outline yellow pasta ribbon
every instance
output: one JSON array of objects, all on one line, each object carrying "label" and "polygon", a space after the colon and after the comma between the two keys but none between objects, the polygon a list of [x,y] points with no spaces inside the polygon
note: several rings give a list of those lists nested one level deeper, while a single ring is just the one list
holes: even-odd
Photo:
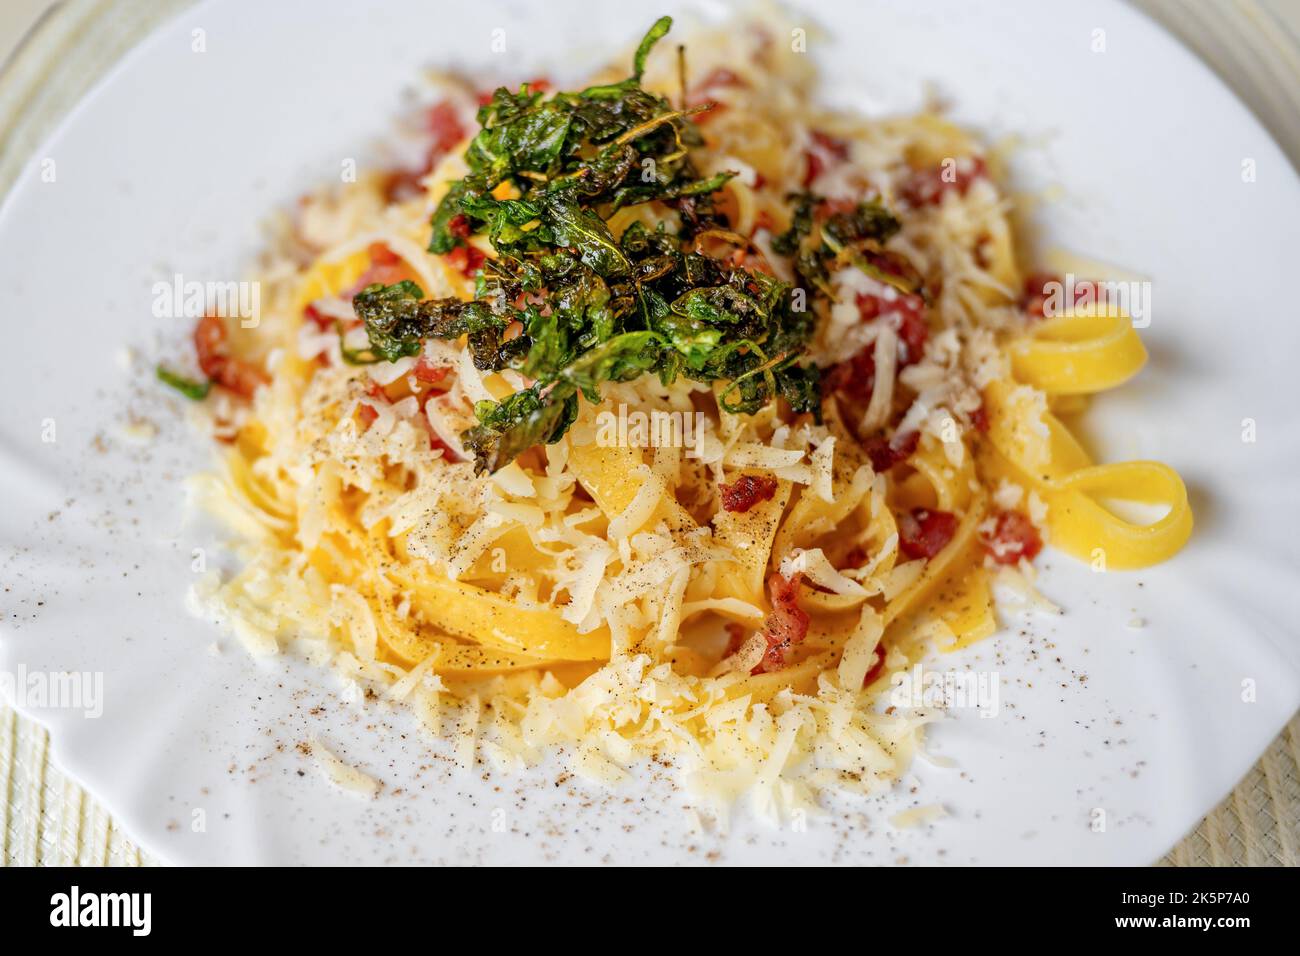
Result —
[{"label": "yellow pasta ribbon", "polygon": [[1103,305],[1079,310],[1046,319],[1036,324],[1033,334],[1011,345],[1008,350],[1013,373],[1018,380],[1050,394],[1087,394],[1115,387],[1135,375],[1147,361],[1147,353],[1128,316],[1123,311]]},{"label": "yellow pasta ribbon", "polygon": [[[1146,567],[1167,559],[1180,550],[1192,531],[1193,519],[1184,484],[1177,472],[1163,463],[1152,461],[1131,461],[1120,463],[1097,465],[1079,470],[1052,482],[1048,497],[1050,530],[1053,544],[1070,554],[1095,561],[1100,557],[1106,567],[1123,570]],[[1118,516],[1098,502],[1095,495],[1148,504],[1168,504],[1169,511],[1151,525],[1134,523]]]},{"label": "yellow pasta ribbon", "polygon": [[951,653],[991,636],[998,629],[987,572],[982,566],[972,566],[951,591],[946,594],[937,615],[953,632],[953,642],[938,647],[941,652]]},{"label": "yellow pasta ribbon", "polygon": [[[1095,465],[1057,417],[1044,410],[1036,410],[1014,393],[1014,384],[998,380],[985,389],[984,399],[990,418],[989,445],[981,460],[986,478],[1006,477],[1037,491],[1048,506],[1047,527],[1053,545],[1100,568],[1125,570],[1145,567],[1164,561],[1180,550],[1192,532],[1193,518],[1185,486],[1176,471],[1162,463],[1148,460]],[[1164,516],[1148,524],[1135,523],[1119,516],[1096,500],[1100,498],[1168,507]]]},{"label": "yellow pasta ribbon", "polygon": [[[641,484],[636,474],[637,467],[644,462],[639,448],[618,446],[605,447],[594,443],[576,443],[571,444],[569,452],[569,467],[606,517],[612,520],[622,514],[632,502]],[[652,521],[665,520],[672,533],[686,533],[698,529],[698,524],[670,493],[662,497],[652,516]]]},{"label": "yellow pasta ribbon", "polygon": [[915,608],[922,599],[931,594],[944,582],[955,583],[960,580],[969,566],[968,560],[977,542],[977,527],[986,514],[986,498],[982,493],[972,503],[961,519],[951,541],[933,558],[928,561],[922,574],[885,606],[882,615],[886,628],[893,622]]},{"label": "yellow pasta ribbon", "polygon": [[450,634],[499,650],[541,659],[578,660],[605,660],[610,656],[610,633],[605,625],[583,635],[556,610],[523,607],[512,598],[462,582],[449,579],[418,566],[400,565],[392,570],[391,576],[411,594],[412,603],[424,621]]},{"label": "yellow pasta ribbon", "polygon": [[725,568],[720,576],[717,591],[719,597],[733,597],[758,606],[766,606],[765,585],[769,560],[785,508],[791,497],[792,486],[789,481],[781,479],[772,498],[755,502],[747,511],[731,512],[720,509],[713,519],[714,542],[736,555],[736,565]]}]

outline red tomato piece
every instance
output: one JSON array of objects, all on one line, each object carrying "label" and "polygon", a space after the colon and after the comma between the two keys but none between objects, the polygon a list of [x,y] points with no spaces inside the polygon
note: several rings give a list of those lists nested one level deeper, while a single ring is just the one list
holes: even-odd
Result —
[{"label": "red tomato piece", "polygon": [[878,473],[886,472],[895,465],[906,460],[914,453],[919,444],[920,434],[914,430],[901,435],[895,434],[892,439],[877,435],[865,442],[864,447],[872,463],[873,469]]},{"label": "red tomato piece", "polygon": [[760,500],[768,500],[773,497],[778,486],[777,478],[770,476],[741,475],[734,483],[720,483],[720,489],[723,510],[730,512],[746,512]]},{"label": "red tomato piece", "polygon": [[268,377],[259,369],[251,363],[229,356],[226,325],[220,317],[212,314],[203,317],[195,327],[194,340],[198,365],[207,378],[223,388],[250,400],[259,386],[267,383]]},{"label": "red tomato piece", "polygon": [[412,373],[416,380],[428,385],[441,385],[452,371],[449,366],[441,365],[434,365],[429,362],[428,358],[422,355],[412,368]]},{"label": "red tomato piece", "polygon": [[951,540],[958,526],[957,517],[949,512],[918,508],[900,516],[898,522],[899,546],[904,555],[911,559],[920,558],[931,559],[941,551]]},{"label": "red tomato piece", "polygon": [[485,253],[475,247],[467,245],[458,245],[445,255],[451,266],[467,278],[472,278],[486,259]]},{"label": "red tomato piece", "polygon": [[762,660],[754,669],[755,673],[781,669],[785,664],[785,654],[791,648],[805,639],[810,623],[809,615],[797,604],[798,586],[803,574],[797,573],[789,580],[778,573],[768,577],[769,593],[773,609],[765,624],[764,633],[768,645]]},{"label": "red tomato piece", "polygon": [[995,562],[1003,564],[1017,564],[1022,557],[1031,561],[1041,550],[1043,545],[1041,537],[1037,529],[1027,516],[1018,511],[1003,511],[998,514],[996,525],[991,534],[981,537],[987,551]]}]

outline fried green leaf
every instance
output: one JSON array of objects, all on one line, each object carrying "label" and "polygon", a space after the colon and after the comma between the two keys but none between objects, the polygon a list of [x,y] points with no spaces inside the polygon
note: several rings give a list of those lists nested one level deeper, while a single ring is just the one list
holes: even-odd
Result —
[{"label": "fried green leaf", "polygon": [[156,375],[159,380],[176,390],[189,399],[197,401],[202,400],[209,394],[212,384],[209,380],[197,381],[171,371],[161,364],[156,367]]}]

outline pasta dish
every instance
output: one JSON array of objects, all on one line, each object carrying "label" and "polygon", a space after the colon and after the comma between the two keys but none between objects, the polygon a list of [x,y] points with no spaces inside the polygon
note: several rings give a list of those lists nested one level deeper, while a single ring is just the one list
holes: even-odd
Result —
[{"label": "pasta dish", "polygon": [[[221,451],[221,467],[190,482],[196,498],[233,528],[241,569],[207,576],[194,596],[257,654],[299,647],[378,697],[408,704],[435,735],[453,739],[460,760],[522,769],[558,749],[585,778],[615,783],[643,760],[668,758],[699,802],[722,808],[744,794],[766,815],[812,805],[827,788],[867,794],[892,785],[916,752],[933,711],[889,705],[891,677],[928,653],[960,649],[997,631],[996,590],[1037,602],[1032,563],[1045,544],[1103,570],[1141,568],[1171,557],[1191,534],[1192,517],[1179,475],[1157,461],[1095,464],[1062,421],[1096,392],[1123,384],[1147,359],[1130,317],[1093,286],[1026,269],[998,154],[936,112],[870,119],[818,108],[811,65],[757,25],[698,35],[686,51],[661,41],[672,21],[656,22],[625,66],[568,93],[542,79],[485,93],[452,77],[422,112],[425,161],[419,168],[377,170],[303,198],[264,259],[256,327],[213,313],[197,322],[195,376],[160,367],[159,376],[191,397]],[[1145,524],[1115,502],[1155,506]]]}]

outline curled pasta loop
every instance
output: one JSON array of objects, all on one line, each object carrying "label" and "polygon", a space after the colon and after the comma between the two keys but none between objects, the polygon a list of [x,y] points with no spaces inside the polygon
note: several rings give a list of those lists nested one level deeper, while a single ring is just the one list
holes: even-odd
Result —
[{"label": "curled pasta loop", "polygon": [[[1046,525],[1053,544],[1071,555],[1108,569],[1126,570],[1147,567],[1167,559],[1179,551],[1191,534],[1193,518],[1185,486],[1177,472],[1161,462],[1141,461],[1094,465],[1075,437],[1055,416],[1016,399],[1011,382],[994,382],[984,393],[993,418],[989,433],[992,449],[983,456],[986,474],[1010,478],[1038,492],[1048,506]],[[1147,524],[1126,520],[1096,499],[1100,498],[1167,507],[1165,515]]]},{"label": "curled pasta loop", "polygon": [[1088,394],[1115,387],[1135,375],[1147,361],[1147,352],[1129,318],[1123,311],[1103,306],[1069,312],[1044,320],[1037,324],[1033,334],[1013,344],[1009,349],[1013,373],[1018,380],[1053,395]]},{"label": "curled pasta loop", "polygon": [[[1123,570],[1147,567],[1176,554],[1190,537],[1194,520],[1183,481],[1173,469],[1160,462],[1141,460],[1085,467],[1047,483],[1050,529],[1053,545],[1081,559],[1096,561],[1100,556],[1105,567]],[[1098,501],[1097,497],[1168,507],[1165,515],[1150,523],[1136,523],[1120,516]]]}]

